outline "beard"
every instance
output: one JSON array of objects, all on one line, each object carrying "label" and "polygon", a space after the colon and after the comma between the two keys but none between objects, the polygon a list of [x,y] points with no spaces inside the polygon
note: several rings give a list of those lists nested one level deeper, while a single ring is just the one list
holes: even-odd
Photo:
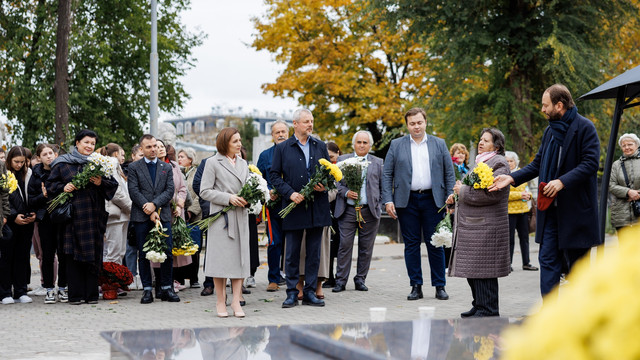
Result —
[{"label": "beard", "polygon": [[559,112],[555,111],[553,111],[548,114],[549,121],[556,121],[561,119],[562,117]]}]

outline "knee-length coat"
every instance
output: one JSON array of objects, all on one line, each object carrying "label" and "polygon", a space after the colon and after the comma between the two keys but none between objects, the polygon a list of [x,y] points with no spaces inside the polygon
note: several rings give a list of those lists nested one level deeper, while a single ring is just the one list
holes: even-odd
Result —
[{"label": "knee-length coat", "polygon": [[[112,199],[118,187],[118,182],[112,178],[103,177],[99,187],[90,182],[85,188],[74,191],[71,199],[73,206],[73,221],[62,225],[63,237],[62,241],[64,254],[73,255],[75,261],[94,263],[98,266],[102,267],[103,243],[108,214],[105,208],[105,201]],[[64,186],[72,180],[74,176],[82,170],[85,164],[58,162],[53,167],[46,184],[48,195],[52,199],[63,192]]]},{"label": "knee-length coat", "polygon": [[[204,268],[204,275],[221,278],[247,278],[250,274],[250,257],[248,209],[240,207],[232,207],[227,213],[228,224],[224,216],[220,216],[208,229],[207,239],[206,258]],[[230,196],[239,193],[249,175],[247,162],[239,157],[236,158],[234,167],[225,155],[219,153],[207,160],[202,176],[200,195],[202,199],[210,202],[210,214],[214,214],[229,205]]]},{"label": "knee-length coat", "polygon": [[[463,185],[460,190],[455,210],[455,223],[452,246],[452,250],[449,267],[450,271],[450,276],[468,278],[494,278],[507,276],[510,272],[509,229],[508,209],[509,187],[493,192],[482,189],[474,189],[470,186]],[[485,162],[492,169],[494,177],[503,174],[510,174],[508,163],[503,155],[496,155]]]}]

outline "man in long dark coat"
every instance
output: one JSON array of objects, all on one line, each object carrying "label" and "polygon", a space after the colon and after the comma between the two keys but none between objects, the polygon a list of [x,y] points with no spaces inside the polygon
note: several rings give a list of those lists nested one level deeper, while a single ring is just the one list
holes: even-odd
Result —
[{"label": "man in long dark coat", "polygon": [[589,251],[591,247],[601,244],[598,228],[597,193],[597,175],[600,146],[596,128],[592,122],[579,114],[569,91],[564,85],[556,84],[545,90],[542,99],[542,111],[549,121],[549,125],[545,130],[540,148],[533,161],[525,167],[509,175],[501,175],[497,177],[491,190],[497,190],[510,185],[517,186],[538,176],[540,182],[547,183],[538,199],[543,195],[555,199],[545,211],[537,210],[536,242],[540,244],[539,257],[541,295],[546,295],[559,283],[563,267],[563,261],[567,262],[570,269],[575,262]]}]

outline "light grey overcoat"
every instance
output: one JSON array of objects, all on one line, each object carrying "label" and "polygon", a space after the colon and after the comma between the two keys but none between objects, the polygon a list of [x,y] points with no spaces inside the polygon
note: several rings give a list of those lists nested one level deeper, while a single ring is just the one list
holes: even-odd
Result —
[{"label": "light grey overcoat", "polygon": [[[209,227],[207,237],[206,259],[204,267],[204,274],[211,277],[236,279],[249,277],[250,273],[250,257],[248,212],[246,208],[234,207],[227,212],[228,226],[224,216],[221,216]],[[234,167],[227,157],[218,153],[207,161],[203,172],[200,191],[200,198],[210,202],[210,213],[214,214],[229,205],[230,196],[239,193],[249,174],[247,162],[238,156]]]},{"label": "light grey overcoat", "polygon": [[[463,185],[460,190],[455,210],[455,223],[449,271],[450,276],[468,278],[495,278],[507,276],[510,272],[509,229],[508,207],[509,187],[493,192],[489,192],[484,189],[474,189],[470,186]],[[508,164],[503,155],[496,155],[485,162],[492,169],[494,177],[510,173]]]}]

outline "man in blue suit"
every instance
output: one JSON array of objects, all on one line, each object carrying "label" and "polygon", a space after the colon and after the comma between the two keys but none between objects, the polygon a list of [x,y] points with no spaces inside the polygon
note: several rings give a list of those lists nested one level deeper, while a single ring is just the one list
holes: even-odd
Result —
[{"label": "man in blue suit", "polygon": [[[267,287],[267,292],[273,292],[279,290],[279,285],[284,281],[281,276],[280,271],[280,266],[284,240],[283,242],[282,220],[277,213],[281,210],[280,204],[266,209],[267,217],[267,234],[269,238],[269,244],[267,249],[268,265],[268,279],[269,283]],[[273,158],[273,154],[276,146],[286,140],[287,140],[289,132],[289,126],[284,120],[278,120],[271,125],[271,132],[274,145],[261,153],[258,160],[257,165],[267,182],[270,190],[271,200],[276,201],[278,197],[271,183],[269,175]]]},{"label": "man in blue suit", "polygon": [[591,247],[600,245],[597,200],[597,174],[600,156],[600,144],[596,129],[593,123],[579,114],[569,91],[564,85],[556,84],[545,90],[542,97],[542,111],[549,121],[549,125],[545,130],[539,150],[532,162],[524,168],[509,175],[499,175],[489,191],[495,191],[510,185],[517,186],[539,176],[539,181],[547,183],[539,196],[555,197],[551,205],[545,211],[537,210],[536,232],[535,241],[540,244],[539,256],[540,270],[540,287],[542,296],[548,294],[559,283],[565,259],[570,269],[576,261],[587,253]]},{"label": "man in blue suit", "polygon": [[[144,292],[140,303],[147,304],[153,302],[151,270],[150,263],[146,256],[146,252],[142,250],[146,241],[146,236],[155,225],[155,221],[159,219],[169,235],[165,240],[168,246],[166,253],[167,258],[161,265],[161,278],[155,280],[161,283],[160,297],[162,301],[177,302],[181,301],[173,290],[172,263],[171,212],[170,203],[173,197],[174,189],[173,173],[170,165],[158,160],[156,155],[157,147],[157,141],[152,135],[146,134],[140,139],[140,143],[144,158],[130,164],[128,168],[128,189],[132,202],[131,217],[139,251],[139,270]],[[157,209],[161,209],[159,214]]]},{"label": "man in blue suit", "polygon": [[426,112],[420,108],[412,108],[404,116],[410,134],[392,141],[384,163],[382,186],[382,201],[385,205],[386,211],[391,217],[399,221],[405,248],[405,262],[412,289],[407,299],[416,300],[423,297],[422,288],[423,282],[421,264],[421,243],[423,238],[427,247],[431,276],[431,283],[436,289],[436,299],[447,300],[449,297],[445,289],[445,258],[443,248],[436,248],[430,242],[436,226],[444,218],[444,213],[437,210],[443,206],[455,183],[455,176],[450,155],[444,140],[426,134]]},{"label": "man in blue suit", "polygon": [[328,159],[329,155],[325,143],[311,136],[313,129],[313,115],[308,109],[299,109],[293,113],[294,136],[275,146],[270,173],[271,183],[280,195],[282,199],[281,203],[284,208],[292,202],[298,204],[283,220],[283,229],[285,233],[285,241],[286,253],[285,268],[287,287],[287,297],[282,306],[284,308],[289,308],[297,305],[299,270],[300,251],[303,236],[306,231],[305,285],[303,289],[303,305],[324,306],[324,301],[319,299],[315,295],[320,257],[321,240],[323,227],[331,225],[331,217],[327,191],[322,184],[316,184],[314,188],[315,192],[313,200],[306,200],[299,192],[315,173],[316,166],[321,158]]}]

